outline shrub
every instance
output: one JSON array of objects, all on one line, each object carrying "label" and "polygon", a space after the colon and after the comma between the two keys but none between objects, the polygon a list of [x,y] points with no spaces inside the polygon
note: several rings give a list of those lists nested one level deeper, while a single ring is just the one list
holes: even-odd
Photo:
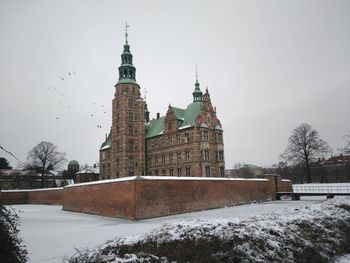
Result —
[{"label": "shrub", "polygon": [[26,247],[22,243],[22,239],[18,236],[19,232],[19,221],[18,223],[19,218],[15,211],[10,207],[8,208],[1,204],[0,205],[0,262],[5,263],[18,263],[27,262],[28,259]]}]

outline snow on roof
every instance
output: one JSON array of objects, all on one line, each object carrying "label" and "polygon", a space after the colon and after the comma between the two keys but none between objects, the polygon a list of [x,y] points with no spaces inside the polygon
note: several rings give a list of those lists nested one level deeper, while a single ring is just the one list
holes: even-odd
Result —
[{"label": "snow on roof", "polygon": [[180,126],[179,130],[185,129],[193,126],[191,125],[186,125],[181,127]]},{"label": "snow on roof", "polygon": [[216,125],[215,128],[217,130],[222,130],[222,127],[220,125]]},{"label": "snow on roof", "polygon": [[106,145],[102,147],[101,150],[109,149],[110,147],[110,145]]},{"label": "snow on roof", "polygon": [[25,192],[40,191],[46,191],[57,190],[61,190],[64,188],[62,187],[58,187],[54,188],[47,188],[31,189],[21,189],[5,190],[0,190],[0,192]]}]

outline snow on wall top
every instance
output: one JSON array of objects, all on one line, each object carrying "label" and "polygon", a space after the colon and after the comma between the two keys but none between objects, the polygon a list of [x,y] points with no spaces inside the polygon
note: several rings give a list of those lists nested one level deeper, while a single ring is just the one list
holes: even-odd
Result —
[{"label": "snow on wall top", "polygon": [[40,191],[46,191],[59,190],[63,190],[63,187],[57,187],[55,188],[48,188],[32,189],[19,189],[15,190],[17,189],[9,190],[0,190],[0,192],[25,192]]},{"label": "snow on wall top", "polygon": [[248,178],[227,178],[205,177],[183,177],[163,176],[134,176],[130,177],[126,177],[114,179],[110,179],[98,181],[89,182],[70,185],[65,186],[66,188],[71,187],[76,187],[89,185],[102,184],[108,183],[121,182],[139,180],[188,180],[186,181],[193,180],[201,180],[206,181],[210,180],[221,181],[269,181],[268,179]]}]

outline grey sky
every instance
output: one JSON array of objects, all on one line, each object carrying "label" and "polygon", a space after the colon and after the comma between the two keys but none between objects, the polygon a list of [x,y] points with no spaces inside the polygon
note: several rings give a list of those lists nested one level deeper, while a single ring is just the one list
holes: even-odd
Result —
[{"label": "grey sky", "polygon": [[[81,164],[98,162],[98,149],[111,125],[111,106],[124,39],[124,25],[126,20],[130,24],[129,39],[137,71],[136,78],[142,90],[147,89],[147,101],[153,118],[157,112],[165,114],[168,104],[178,107],[184,107],[191,102],[195,79],[195,65],[198,64],[199,78],[202,90],[207,86],[224,129],[225,156],[226,168],[231,168],[237,161],[267,166],[277,162],[279,154],[284,151],[291,131],[302,122],[307,122],[319,131],[322,138],[328,142],[334,151],[345,144],[342,138],[350,129],[350,25],[350,1],[279,1],[118,1],[32,1],[0,0],[0,139],[0,143],[23,161],[31,148],[43,140],[51,141],[67,154],[68,159],[77,159]],[[0,157],[5,157],[15,166],[15,159],[0,150]]]}]

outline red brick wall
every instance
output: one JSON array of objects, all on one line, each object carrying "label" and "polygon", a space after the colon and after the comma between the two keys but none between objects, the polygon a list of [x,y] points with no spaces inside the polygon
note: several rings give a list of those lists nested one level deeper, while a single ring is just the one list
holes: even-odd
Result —
[{"label": "red brick wall", "polygon": [[242,203],[254,201],[261,201],[271,199],[275,199],[275,190],[285,192],[292,191],[292,182],[287,180],[282,180],[277,176],[269,176],[269,180],[259,179],[255,180],[214,179],[203,178],[202,180],[195,180],[192,178],[177,179],[160,177],[159,178],[149,177],[132,178],[125,180],[116,180],[108,183],[99,182],[76,185],[58,189],[48,190],[32,190],[15,192],[11,191],[0,192],[0,197],[1,203],[8,204],[30,203],[43,204],[63,204],[63,210],[94,214],[103,216],[116,217],[135,220],[136,219],[143,219],[187,212],[222,207]]},{"label": "red brick wall", "polygon": [[28,194],[28,203],[31,204],[38,204],[57,205],[62,205],[63,195],[63,188],[59,188],[57,189],[43,190],[29,191]]},{"label": "red brick wall", "polygon": [[193,211],[222,207],[250,201],[260,200],[275,199],[275,194],[273,186],[270,181],[246,180],[170,180],[139,180],[135,182],[135,219],[142,219],[161,216]]},{"label": "red brick wall", "polygon": [[134,181],[123,181],[119,182],[101,183],[85,185],[77,185],[70,187],[64,187],[63,204],[63,210],[87,213],[112,217],[119,217],[129,219],[134,219]]},{"label": "red brick wall", "polygon": [[28,201],[28,193],[26,190],[25,192],[23,191],[1,191],[0,194],[0,203],[3,204],[26,204]]},{"label": "red brick wall", "polygon": [[35,190],[28,190],[12,191],[14,190],[6,191],[0,191],[0,202],[3,204],[49,204],[49,205],[53,204],[58,205],[62,204],[63,194],[63,188],[57,188],[53,189],[47,189],[43,190],[39,189]]},{"label": "red brick wall", "polygon": [[293,190],[292,181],[288,180],[280,180],[278,183],[278,192],[293,192]]}]

